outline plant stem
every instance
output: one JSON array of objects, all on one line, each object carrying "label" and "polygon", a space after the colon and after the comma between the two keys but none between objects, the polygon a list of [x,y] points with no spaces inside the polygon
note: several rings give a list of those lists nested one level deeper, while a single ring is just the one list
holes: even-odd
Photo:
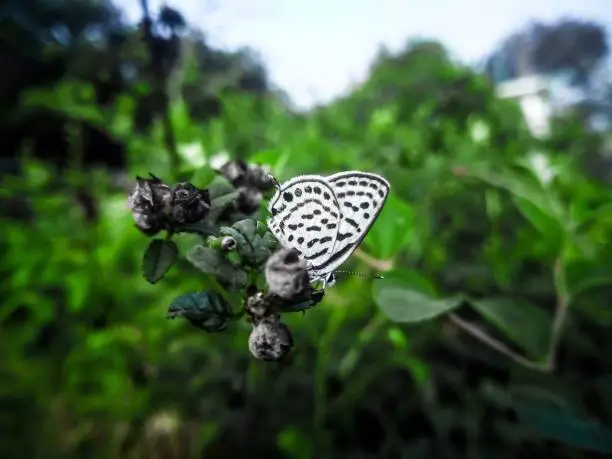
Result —
[{"label": "plant stem", "polygon": [[355,250],[355,256],[364,262],[371,267],[378,271],[382,271],[382,272],[391,270],[393,267],[393,260],[380,260],[373,257],[364,252],[360,249]]},{"label": "plant stem", "polygon": [[556,366],[557,352],[561,337],[568,313],[571,298],[567,290],[564,271],[564,267],[562,262],[559,258],[555,263],[553,270],[554,279],[557,295],[557,302],[551,330],[549,345],[549,350],[546,362],[547,371],[554,371]]},{"label": "plant stem", "polygon": [[154,86],[154,90],[157,91],[161,99],[161,111],[164,141],[169,154],[170,164],[170,174],[174,179],[177,176],[180,164],[180,158],[178,152],[174,131],[170,116],[170,98],[168,93],[167,80],[166,75],[162,67],[157,61],[155,50],[155,38],[152,31],[152,22],[149,9],[148,0],[140,0],[143,13],[143,30],[149,53],[149,66]]},{"label": "plant stem", "polygon": [[[553,318],[547,356],[544,362],[535,362],[514,351],[499,340],[491,336],[481,328],[453,313],[449,314],[450,319],[456,326],[496,351],[504,355],[516,363],[530,369],[548,373],[553,372],[556,366],[557,350],[566,320],[571,298],[568,292],[565,280],[563,263],[561,259],[557,259],[553,268],[553,273],[557,296],[557,304]],[[375,269],[388,270],[393,268],[393,262],[390,260],[380,261],[357,249],[356,253],[361,260]]]},{"label": "plant stem", "polygon": [[545,367],[540,363],[534,362],[513,351],[500,341],[492,337],[479,327],[461,318],[457,314],[451,313],[449,315],[451,321],[461,329],[488,346],[509,358],[515,362],[527,368],[542,371]]}]

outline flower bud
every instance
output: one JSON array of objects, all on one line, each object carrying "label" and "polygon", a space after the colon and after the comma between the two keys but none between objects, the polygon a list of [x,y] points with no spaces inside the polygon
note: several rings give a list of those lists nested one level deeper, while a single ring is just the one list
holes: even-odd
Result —
[{"label": "flower bud", "polygon": [[310,285],[307,266],[304,260],[300,258],[298,250],[282,248],[270,256],[266,264],[265,273],[270,292],[284,299],[292,299],[305,293]]},{"label": "flower bud", "polygon": [[253,294],[248,296],[246,303],[246,310],[251,320],[254,324],[258,324],[264,317],[269,316],[270,312],[270,302],[268,297],[262,292],[257,292]]},{"label": "flower bud", "polygon": [[248,173],[248,164],[244,160],[238,159],[233,161],[228,162],[220,169],[224,177],[236,188],[247,185]]},{"label": "flower bud", "polygon": [[237,244],[236,240],[232,237],[228,236],[222,238],[221,243],[221,249],[226,252],[232,251],[236,249],[237,248]]},{"label": "flower bud", "polygon": [[180,225],[185,224],[190,224],[195,223],[203,219],[209,212],[211,205],[210,197],[207,190],[200,190],[190,183],[181,183],[176,185],[172,192],[172,206],[171,217],[173,222]]},{"label": "flower bud", "polygon": [[293,346],[294,342],[290,331],[288,327],[280,321],[279,316],[274,315],[265,317],[255,325],[249,337],[248,346],[251,353],[257,359],[268,361],[278,361],[287,355]]},{"label": "flower bud", "polygon": [[275,182],[273,178],[270,174],[269,167],[262,165],[251,165],[248,174],[249,179],[248,181],[251,186],[261,191],[266,191],[271,189],[275,187]]},{"label": "flower bud", "polygon": [[242,187],[237,189],[239,194],[236,203],[236,210],[241,213],[247,215],[252,213],[258,210],[263,197],[261,192],[255,188],[251,187]]},{"label": "flower bud", "polygon": [[235,188],[247,187],[248,188],[253,188],[260,191],[266,191],[274,187],[274,181],[269,174],[269,167],[262,165],[257,165],[249,164],[243,160],[238,159],[230,162],[221,167],[221,172],[229,182],[230,181]]},{"label": "flower bud", "polygon": [[160,231],[164,226],[164,220],[163,215],[165,210],[169,208],[172,198],[172,193],[168,185],[163,182],[158,178],[151,174],[151,179],[147,179],[137,176],[137,182],[128,195],[128,206],[130,210],[138,228],[146,234],[153,235]]}]

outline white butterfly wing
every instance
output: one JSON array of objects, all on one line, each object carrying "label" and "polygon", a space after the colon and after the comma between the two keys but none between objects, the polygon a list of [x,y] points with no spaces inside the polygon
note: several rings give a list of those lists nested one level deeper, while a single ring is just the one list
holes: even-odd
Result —
[{"label": "white butterfly wing", "polygon": [[384,205],[390,190],[390,183],[381,176],[372,173],[356,171],[348,171],[335,174],[326,178],[336,197],[342,216],[332,255],[326,261],[325,265],[320,267],[319,271],[330,272],[335,270],[349,258],[365,237],[376,220]]},{"label": "white butterfly wing", "polygon": [[270,230],[283,246],[296,249],[312,268],[313,273],[318,273],[320,266],[325,266],[334,249],[341,219],[339,204],[330,185],[326,179],[317,175],[305,175],[295,177],[284,183],[272,198],[268,207],[272,216],[268,220],[268,226]]}]

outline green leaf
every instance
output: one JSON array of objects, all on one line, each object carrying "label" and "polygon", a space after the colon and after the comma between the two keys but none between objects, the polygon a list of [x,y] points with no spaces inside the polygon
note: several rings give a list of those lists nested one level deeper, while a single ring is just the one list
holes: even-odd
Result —
[{"label": "green leaf", "polygon": [[244,262],[251,266],[257,267],[266,262],[278,245],[278,242],[271,233],[265,231],[262,236],[258,230],[257,220],[250,218],[236,222],[230,227],[222,227],[219,232],[221,236],[231,236],[236,240],[238,253],[243,257]]},{"label": "green leaf", "polygon": [[216,175],[216,171],[209,166],[202,166],[197,169],[194,173],[191,179],[191,183],[197,187],[202,189],[207,188],[211,185]]},{"label": "green leaf", "polygon": [[216,221],[222,213],[225,210],[238,198],[239,194],[230,182],[221,175],[217,175],[214,179],[208,186],[209,193],[211,200],[211,209],[207,217],[210,222]]},{"label": "green leaf", "polygon": [[247,282],[247,275],[244,271],[233,265],[225,258],[223,253],[209,247],[197,246],[187,253],[187,258],[192,264],[203,272],[214,276],[218,282],[231,291],[235,291],[240,288],[246,286]]},{"label": "green leaf", "polygon": [[174,242],[169,240],[153,239],[150,243],[143,257],[142,269],[143,275],[148,282],[154,284],[163,278],[166,273],[177,259],[179,255],[178,248]]},{"label": "green leaf", "polygon": [[565,263],[565,280],[569,295],[574,297],[588,290],[608,285],[612,285],[612,269],[606,266],[600,266],[581,261]]},{"label": "green leaf", "polygon": [[289,312],[303,312],[308,309],[313,308],[323,300],[325,291],[312,288],[306,298],[300,298],[293,301],[283,301],[279,308],[278,307],[278,312],[284,313]]},{"label": "green leaf", "polygon": [[612,374],[608,374],[598,378],[595,384],[598,393],[602,402],[602,404],[606,411],[608,420],[612,420]]},{"label": "green leaf", "polygon": [[232,314],[230,306],[221,295],[215,292],[195,292],[181,295],[173,300],[168,310],[167,318],[184,317],[193,325],[208,332],[219,332],[226,329]]},{"label": "green leaf", "polygon": [[408,244],[414,237],[413,225],[414,217],[414,212],[412,207],[390,194],[379,216],[366,237],[364,243],[372,255],[380,259],[389,259]]},{"label": "green leaf", "polygon": [[191,224],[186,224],[182,226],[178,226],[174,228],[174,231],[178,233],[188,233],[197,234],[203,236],[214,236],[217,232],[216,228],[209,222],[207,218]]},{"label": "green leaf", "polygon": [[263,150],[256,153],[250,157],[249,162],[253,164],[268,165],[275,175],[281,177],[283,176],[284,170],[290,156],[289,149],[281,152],[275,149],[271,149],[269,150]]},{"label": "green leaf", "polygon": [[294,459],[308,459],[316,456],[314,449],[313,443],[309,437],[303,432],[303,430],[294,426],[286,426],[277,435],[277,441],[278,449],[283,452],[286,457],[290,457]]},{"label": "green leaf", "polygon": [[[483,181],[489,184],[506,190],[522,203],[527,202],[540,211],[540,213],[557,222],[562,226],[564,219],[567,221],[563,207],[560,201],[554,197],[547,194],[542,188],[535,178],[531,176],[526,176],[506,170],[500,173],[477,166],[473,166],[464,174]],[[521,212],[525,211],[524,215],[535,225],[540,229],[527,213],[534,213],[531,208],[530,210],[518,208]],[[541,216],[535,217],[531,216],[538,220],[538,225],[547,225]],[[523,204],[517,204],[518,207]]]},{"label": "green leaf", "polygon": [[554,247],[557,252],[560,251],[563,244],[564,236],[564,232],[563,228],[557,220],[541,210],[541,209],[529,201],[515,196],[513,199],[518,209],[523,215],[547,240]]},{"label": "green leaf", "polygon": [[425,284],[420,282],[415,282],[416,277],[412,279],[408,277],[404,278],[384,278],[374,283],[374,300],[384,313],[394,322],[409,323],[431,319],[451,311],[459,306],[463,300],[462,296],[458,296],[442,299],[436,299],[433,295],[423,292]]},{"label": "green leaf", "polygon": [[233,223],[232,227],[241,233],[247,241],[252,241],[257,233],[257,220],[250,218]]},{"label": "green leaf", "polygon": [[536,359],[544,359],[548,352],[549,341],[551,329],[551,317],[543,310],[525,300],[502,298],[493,298],[478,300],[470,299],[469,302],[471,306],[496,327],[507,337]]},{"label": "green leaf", "polygon": [[433,297],[437,296],[436,288],[431,281],[416,271],[407,269],[395,269],[384,273],[384,280],[389,281],[396,281],[400,284],[406,287],[410,287],[411,289],[429,296]]},{"label": "green leaf", "polygon": [[540,391],[522,390],[512,396],[514,407],[523,422],[530,425],[543,437],[580,448],[603,453],[612,453],[612,429],[604,427],[585,419],[580,418],[569,409],[565,403],[552,396],[548,396]]}]

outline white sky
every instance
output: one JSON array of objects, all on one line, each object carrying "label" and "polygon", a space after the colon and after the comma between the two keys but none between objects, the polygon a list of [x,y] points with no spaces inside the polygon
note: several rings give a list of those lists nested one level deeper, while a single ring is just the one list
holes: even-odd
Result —
[{"label": "white sky", "polygon": [[[487,54],[500,40],[532,19],[547,21],[569,16],[600,21],[612,32],[612,0],[427,0],[420,2],[404,0],[166,0],[168,5],[181,11],[189,22],[205,31],[212,45],[232,49],[242,46],[249,46],[259,51],[267,65],[272,81],[286,91],[297,106],[306,108],[320,102],[325,102],[349,90],[352,85],[364,79],[370,62],[381,44],[392,50],[401,49],[408,38],[419,36],[437,38],[461,59],[468,62],[475,62]],[[141,17],[140,0],[126,0],[117,3],[124,7],[129,18],[135,21]],[[157,11],[163,0],[149,0],[152,12]]]}]

